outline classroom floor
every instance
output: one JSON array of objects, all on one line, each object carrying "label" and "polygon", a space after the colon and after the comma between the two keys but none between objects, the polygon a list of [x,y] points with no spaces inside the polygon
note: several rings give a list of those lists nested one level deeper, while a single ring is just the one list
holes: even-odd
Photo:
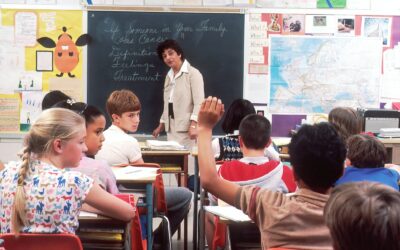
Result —
[{"label": "classroom floor", "polygon": [[[193,203],[192,201],[192,205],[188,215],[188,250],[192,250],[193,248]],[[184,227],[182,222],[181,229],[181,238],[179,241],[177,238],[177,232],[172,238],[172,249],[177,250],[184,250],[183,237],[183,231]],[[164,185],[169,186],[176,186],[177,184],[175,179],[173,175],[164,175]],[[159,222],[158,219],[155,219],[154,224],[154,228],[156,228]]]}]

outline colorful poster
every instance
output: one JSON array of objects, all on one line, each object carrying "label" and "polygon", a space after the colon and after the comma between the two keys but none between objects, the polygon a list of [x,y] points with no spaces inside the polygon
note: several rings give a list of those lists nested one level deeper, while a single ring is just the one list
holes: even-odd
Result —
[{"label": "colorful poster", "polygon": [[391,28],[392,18],[390,17],[363,17],[362,20],[361,35],[365,37],[377,37],[382,38],[384,47],[390,47],[391,37]]},{"label": "colorful poster", "polygon": [[41,109],[41,105],[44,94],[42,91],[23,91],[22,94],[22,99],[20,117],[21,131],[28,131],[30,127],[31,124],[35,122],[37,118],[40,114],[42,110]]},{"label": "colorful poster", "polygon": [[304,34],[305,30],[305,15],[291,14],[283,14],[283,29],[282,34]]},{"label": "colorful poster", "polygon": [[346,0],[317,0],[317,8],[345,8],[346,6]]},{"label": "colorful poster", "polygon": [[20,102],[20,99],[18,94],[0,94],[0,132],[19,132],[20,129],[19,124]]}]

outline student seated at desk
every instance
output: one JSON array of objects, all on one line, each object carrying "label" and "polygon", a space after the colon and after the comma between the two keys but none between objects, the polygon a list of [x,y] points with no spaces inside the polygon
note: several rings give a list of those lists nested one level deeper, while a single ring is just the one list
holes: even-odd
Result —
[{"label": "student seated at desk", "polygon": [[399,189],[399,182],[400,176],[395,165],[392,169],[385,168],[385,164],[387,153],[383,144],[377,138],[364,134],[360,134],[358,135],[354,135],[349,138],[347,142],[348,147],[347,156],[347,161],[348,167],[346,167],[343,175],[336,183],[337,186],[345,183],[352,182],[369,181],[382,183],[391,187],[398,191]]},{"label": "student seated at desk", "polygon": [[103,132],[105,128],[106,122],[105,117],[102,112],[95,107],[91,105],[87,105],[87,106],[82,113],[82,115],[85,119],[86,123],[86,129],[87,135],[85,139],[85,143],[88,149],[82,159],[78,167],[73,170],[78,171],[86,174],[91,177],[102,187],[110,193],[115,194],[119,193],[114,174],[106,161],[98,160],[94,159],[95,156],[100,149],[101,149],[104,138]]},{"label": "student seated at desk", "polygon": [[400,249],[400,243],[399,239],[400,231],[400,193],[384,185],[378,183],[362,182],[360,183],[349,183],[334,188],[329,199],[326,204],[324,211],[325,220],[333,240],[333,246],[335,250],[357,249],[368,250],[375,250],[379,249],[390,250],[396,250]]},{"label": "student seated at desk", "polygon": [[[212,147],[215,157],[217,161],[228,161],[232,160],[241,159],[243,156],[239,143],[238,136],[239,125],[244,117],[250,114],[256,114],[255,108],[251,102],[245,99],[235,99],[232,103],[228,109],[222,121],[222,129],[226,135],[219,138],[215,138],[212,142]],[[279,154],[275,149],[271,143],[269,143],[264,152],[265,156],[272,160],[280,161]]]},{"label": "student seated at desk", "polygon": [[[241,186],[253,185],[271,190],[278,191],[285,193],[296,191],[296,185],[292,171],[289,167],[285,166],[279,161],[270,160],[268,157],[264,156],[264,151],[271,143],[270,132],[271,134],[271,125],[266,117],[255,114],[249,114],[240,122],[239,129],[239,145],[244,157],[239,160],[227,161],[222,164],[218,171],[219,176],[224,179],[235,183]],[[212,235],[214,239],[223,238],[224,230],[220,229],[216,230],[220,234],[218,238],[214,233],[213,222],[214,216],[207,214],[206,225],[206,231],[209,246],[213,245],[213,249],[217,249],[217,247],[224,247],[224,244],[214,241],[215,244],[212,244]],[[210,200],[215,203],[215,198],[210,194]],[[221,224],[216,224],[217,229],[224,226]]]},{"label": "student seated at desk", "polygon": [[[128,134],[128,132],[135,133],[138,128],[140,120],[140,112],[141,106],[138,98],[131,90],[116,90],[110,94],[106,104],[108,114],[112,120],[112,124],[104,133],[105,140],[101,149],[96,156],[96,159],[106,160],[111,165],[132,164],[134,163],[139,164],[144,162],[142,158],[141,152],[139,144],[135,138]],[[187,188],[179,187],[166,187],[165,192],[167,207],[167,215],[170,222],[171,231],[171,235],[173,235],[189,211],[192,194]],[[156,232],[155,237],[155,242],[160,241],[161,237]]]},{"label": "student seated at desk", "polygon": [[[60,95],[57,91],[52,91],[45,95],[42,105],[42,109],[45,110],[52,107],[65,108],[73,111],[79,114],[85,119],[86,129],[86,133],[85,142],[87,149],[80,162],[79,166],[75,168],[71,168],[71,170],[80,172],[92,178],[101,187],[111,194],[115,194],[119,193],[116,183],[115,177],[110,167],[107,162],[93,159],[96,154],[100,149],[104,140],[103,132],[106,122],[105,117],[102,112],[95,107],[81,102],[75,102],[66,95]],[[68,97],[66,100],[58,101],[64,96]],[[52,104],[52,106],[47,106]]]},{"label": "student seated at desk", "polygon": [[81,173],[74,171],[65,171],[64,167],[77,167],[82,155],[86,150],[84,139],[86,132],[84,119],[70,110],[55,108],[44,111],[32,126],[25,138],[25,147],[23,151],[22,162],[11,162],[0,173],[0,207],[1,221],[0,233],[74,233],[78,226],[78,217],[83,201],[97,209],[103,214],[124,221],[130,221],[134,216],[134,207],[108,193],[95,184],[92,179]]},{"label": "student seated at desk", "polygon": [[346,150],[345,146],[333,127],[325,122],[313,126],[305,125],[293,137],[289,146],[290,160],[293,167],[293,172],[299,188],[293,195],[287,195],[281,192],[265,189],[255,186],[248,186],[242,187],[237,184],[227,181],[218,176],[215,167],[215,160],[213,156],[211,147],[212,129],[221,117],[223,113],[223,105],[220,99],[209,97],[202,104],[198,117],[199,133],[198,140],[200,174],[203,187],[218,198],[240,209],[250,217],[260,229],[263,248],[281,247],[299,249],[332,249],[332,242],[323,217],[323,209],[328,198],[332,186],[342,174]]}]

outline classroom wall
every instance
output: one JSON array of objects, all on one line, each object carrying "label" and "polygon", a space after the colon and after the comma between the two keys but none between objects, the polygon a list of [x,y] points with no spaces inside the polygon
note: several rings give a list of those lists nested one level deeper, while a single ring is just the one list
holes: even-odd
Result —
[{"label": "classroom wall", "polygon": [[[169,11],[187,6],[191,11],[202,6],[207,8],[196,11],[208,11],[222,7],[225,8],[240,7],[246,15],[246,20],[244,66],[245,71],[244,80],[244,97],[256,103],[256,109],[265,112],[273,125],[273,136],[286,136],[289,130],[293,128],[303,119],[313,121],[322,119],[320,114],[306,114],[309,112],[286,112],[279,110],[273,114],[268,113],[270,105],[270,88],[271,66],[270,62],[274,61],[269,50],[270,37],[274,34],[281,34],[282,32],[273,32],[268,25],[272,25],[275,13],[283,30],[283,17],[300,15],[304,16],[308,15],[327,16],[328,20],[333,18],[337,22],[339,16],[354,18],[356,23],[353,36],[362,36],[363,32],[361,25],[366,16],[379,16],[385,18],[389,18],[392,32],[389,46],[385,46],[382,50],[382,63],[385,59],[392,60],[392,67],[386,68],[384,63],[380,66],[382,73],[380,80],[393,85],[400,75],[398,71],[398,62],[393,59],[394,55],[400,55],[395,47],[399,39],[400,23],[399,17],[400,1],[388,0],[346,0],[346,8],[331,9],[317,8],[317,0],[301,1],[297,0],[277,1],[268,0],[258,1],[241,1],[237,0],[227,1],[181,1],[155,1],[147,0],[143,1],[103,0],[93,1],[94,6],[101,6],[109,8],[121,5],[141,6],[138,10],[145,10],[145,8],[155,8],[159,11]],[[82,11],[81,28],[71,30],[75,38],[86,31],[85,17],[87,2],[75,0],[20,0],[14,1],[0,0],[1,20],[0,25],[10,25],[7,20],[14,20],[7,17],[15,14],[5,9],[34,9],[40,18],[37,24],[45,29],[51,15],[40,15],[45,10],[56,10],[62,18],[71,19],[68,15],[63,15],[69,10]],[[23,134],[8,131],[6,135],[0,131],[0,161],[6,161],[16,159],[16,153],[22,145]],[[77,100],[85,100],[86,92],[86,65],[82,63],[79,67],[82,72],[78,74],[78,87],[70,87],[71,93],[77,90]],[[51,90],[49,73],[43,72],[42,91]],[[390,91],[393,86],[389,86],[388,96],[380,100],[386,101],[397,100],[399,91]],[[16,94],[4,96],[4,91],[0,91],[0,98],[2,102],[13,102]],[[5,40],[3,35],[11,31],[1,28],[0,43]],[[33,60],[34,56],[28,47],[24,52],[28,54],[27,58]],[[0,113],[0,119],[9,116],[3,109]],[[86,50],[81,48],[82,62],[84,63]],[[18,117],[20,121],[27,120],[27,115]],[[23,66],[29,71],[33,66],[28,64]],[[53,31],[53,37],[57,37],[60,32]],[[41,97],[33,97],[29,100],[39,100]],[[18,97],[22,102],[21,93],[17,92]],[[0,67],[0,73],[4,73],[5,69]],[[385,74],[385,69],[393,74]],[[305,36],[300,33],[291,35]],[[318,37],[325,34],[319,32]],[[59,83],[54,89],[63,84]],[[272,54],[277,55],[276,50]],[[32,121],[35,117],[29,117]],[[28,92],[30,96],[35,96]]]}]

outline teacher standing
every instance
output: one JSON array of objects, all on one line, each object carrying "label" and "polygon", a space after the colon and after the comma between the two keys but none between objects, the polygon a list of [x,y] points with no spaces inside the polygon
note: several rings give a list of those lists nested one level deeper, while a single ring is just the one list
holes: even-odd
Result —
[{"label": "teacher standing", "polygon": [[182,49],[178,43],[174,40],[168,39],[159,44],[157,48],[157,53],[159,57],[170,69],[165,79],[163,96],[164,104],[163,112],[158,126],[153,132],[153,136],[157,137],[162,131],[166,130],[168,140],[176,141],[183,145],[190,150],[194,144],[197,134],[197,117],[201,103],[204,99],[204,84],[202,74],[186,60]]}]

